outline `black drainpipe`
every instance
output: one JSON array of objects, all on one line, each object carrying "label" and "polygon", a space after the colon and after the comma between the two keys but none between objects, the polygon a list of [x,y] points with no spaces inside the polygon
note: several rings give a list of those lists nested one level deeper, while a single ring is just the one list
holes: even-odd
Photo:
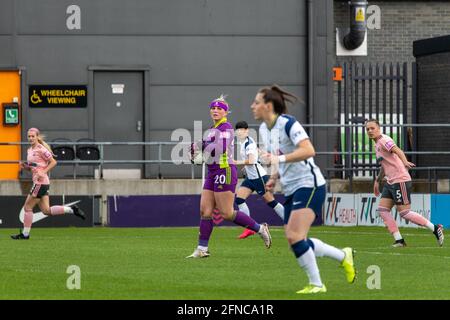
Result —
[{"label": "black drainpipe", "polygon": [[[314,123],[314,73],[313,75],[314,67],[314,7],[313,0],[308,0],[308,87],[307,110],[307,123],[310,124]],[[307,131],[311,141],[314,141],[314,131],[311,126]]]},{"label": "black drainpipe", "polygon": [[[363,42],[365,37],[366,29],[366,11],[368,2],[364,0],[349,0],[350,10],[350,32],[344,37],[343,41],[344,47],[348,50],[353,50],[359,47]],[[363,21],[356,21],[357,13],[361,8],[363,13],[364,18]]]}]

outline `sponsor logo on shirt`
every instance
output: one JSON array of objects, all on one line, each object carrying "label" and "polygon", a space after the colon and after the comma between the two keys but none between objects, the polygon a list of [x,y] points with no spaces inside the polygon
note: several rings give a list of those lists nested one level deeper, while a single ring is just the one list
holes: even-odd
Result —
[{"label": "sponsor logo on shirt", "polygon": [[389,142],[388,140],[385,144],[385,148],[388,150],[392,149],[393,148],[395,144],[394,142],[389,140]]},{"label": "sponsor logo on shirt", "polygon": [[230,137],[230,133],[228,132],[221,132],[220,134],[220,138],[222,138],[229,139]]},{"label": "sponsor logo on shirt", "polygon": [[293,136],[294,141],[297,137],[298,136],[302,134],[302,133],[303,132],[300,131],[296,132]]}]

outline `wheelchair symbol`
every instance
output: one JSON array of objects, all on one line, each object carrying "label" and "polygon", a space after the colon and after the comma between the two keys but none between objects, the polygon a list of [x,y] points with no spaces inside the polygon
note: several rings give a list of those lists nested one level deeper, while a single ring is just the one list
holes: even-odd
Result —
[{"label": "wheelchair symbol", "polygon": [[33,90],[33,94],[30,99],[30,101],[34,104],[41,103],[42,101],[36,92],[36,90]]}]

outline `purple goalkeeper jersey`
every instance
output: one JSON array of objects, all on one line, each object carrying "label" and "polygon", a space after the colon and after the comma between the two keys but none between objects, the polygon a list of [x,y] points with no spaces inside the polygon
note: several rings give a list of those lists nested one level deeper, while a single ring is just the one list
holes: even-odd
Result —
[{"label": "purple goalkeeper jersey", "polygon": [[206,156],[206,160],[208,171],[214,171],[235,166],[233,159],[234,141],[234,132],[233,127],[227,120],[227,118],[222,118],[221,120],[208,130],[207,137],[203,141],[203,151]]}]

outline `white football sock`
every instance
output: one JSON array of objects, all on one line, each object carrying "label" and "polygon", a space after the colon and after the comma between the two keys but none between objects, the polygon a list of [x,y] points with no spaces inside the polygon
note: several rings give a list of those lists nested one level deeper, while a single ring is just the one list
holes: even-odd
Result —
[{"label": "white football sock", "polygon": [[67,214],[73,214],[74,212],[72,208],[68,206],[64,206],[64,213]]},{"label": "white football sock", "polygon": [[243,212],[244,213],[248,216],[250,216],[250,212],[248,207],[246,203],[245,202],[243,203],[239,205],[238,204],[239,211]]},{"label": "white football sock", "polygon": [[280,203],[279,203],[273,208],[279,217],[284,221],[284,206]]},{"label": "white football sock", "polygon": [[393,235],[394,238],[397,242],[397,240],[401,240],[402,238],[401,234],[398,230],[397,232],[394,232]]},{"label": "white football sock", "polygon": [[322,287],[323,285],[321,281],[320,275],[315,256],[313,251],[310,247],[303,255],[297,258],[298,263],[307,274],[309,279],[309,283],[315,286],[317,286]]},{"label": "white football sock", "polygon": [[316,257],[328,257],[336,260],[340,262],[344,261],[345,255],[346,254],[342,250],[327,244],[320,240],[315,238],[308,238],[313,242],[314,246],[314,253]]},{"label": "white football sock", "polygon": [[434,232],[435,228],[434,224],[429,221],[428,221],[425,226],[425,227]]}]

